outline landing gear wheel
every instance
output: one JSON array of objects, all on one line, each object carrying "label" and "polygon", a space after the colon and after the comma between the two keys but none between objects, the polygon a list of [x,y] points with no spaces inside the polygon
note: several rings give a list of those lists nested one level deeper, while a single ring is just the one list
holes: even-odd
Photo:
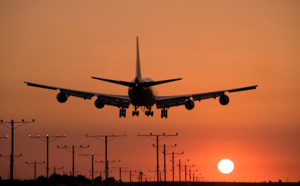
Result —
[{"label": "landing gear wheel", "polygon": [[153,116],[153,111],[151,111],[151,106],[149,106],[148,108],[147,106],[147,111],[145,111],[145,115],[147,116],[151,116],[149,115]]},{"label": "landing gear wheel", "polygon": [[126,115],[126,109],[122,108],[121,107],[119,114],[120,119],[122,117],[124,117],[125,119]]},{"label": "landing gear wheel", "polygon": [[139,111],[133,111],[132,114],[132,116],[136,116],[134,115],[139,116]]},{"label": "landing gear wheel", "polygon": [[164,108],[164,109],[161,110],[161,118],[165,118],[163,117],[167,118],[168,112],[168,110]]}]

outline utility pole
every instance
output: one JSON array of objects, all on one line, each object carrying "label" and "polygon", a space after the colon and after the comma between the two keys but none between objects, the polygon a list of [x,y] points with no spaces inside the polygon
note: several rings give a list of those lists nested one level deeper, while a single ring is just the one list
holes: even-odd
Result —
[{"label": "utility pole", "polygon": [[[64,149],[70,152],[72,152],[72,175],[74,178],[75,172],[75,159],[74,155],[75,153],[75,149],[77,149],[76,152],[82,149],[83,148],[89,148],[89,145],[85,146],[80,145],[80,146],[75,147],[74,145],[70,146],[66,146],[67,145],[60,147],[61,146],[57,146],[57,148],[62,149]],[[72,150],[72,151],[70,150],[71,148]]]},{"label": "utility pole", "polygon": [[45,161],[41,162],[35,162],[37,161],[31,162],[26,162],[28,161],[24,162],[29,165],[34,167],[34,180],[36,180],[36,167],[39,166],[40,166],[45,163]]},{"label": "utility pole", "polygon": [[49,177],[49,143],[57,139],[61,138],[65,138],[66,137],[66,133],[65,135],[58,136],[58,135],[53,136],[49,136],[48,134],[45,136],[39,136],[41,135],[33,136],[29,135],[29,138],[34,138],[39,140],[43,142],[46,142],[46,176],[48,180]]},{"label": "utility pole", "polygon": [[[16,122],[13,120],[12,120],[9,122],[3,122],[3,120],[1,120],[1,125],[7,128],[10,128],[11,130],[11,147],[10,164],[10,180],[13,180],[13,174],[14,170],[13,172],[14,166],[14,129],[18,128],[28,123],[33,123],[35,122],[34,118],[31,122],[25,122],[24,119],[20,122]],[[11,127],[9,127],[3,124],[11,124]],[[22,124],[16,127],[14,127],[14,124]]]},{"label": "utility pole", "polygon": [[172,173],[173,179],[173,183],[175,180],[175,166],[174,168],[175,160],[175,155],[178,155],[176,157],[180,156],[180,155],[184,154],[184,152],[178,153],[174,153],[174,151],[171,153],[165,153],[167,154],[171,154],[172,156],[172,160],[171,158],[172,164],[172,171],[173,175]]},{"label": "utility pole", "polygon": [[[86,137],[93,137],[105,142],[105,179],[109,178],[108,177],[109,170],[107,156],[107,143],[112,140],[118,137],[123,137],[127,135],[103,135],[97,134],[99,135],[90,136],[87,134],[86,133]],[[103,137],[104,139],[104,140],[102,139]],[[110,138],[110,140],[107,139]]]},{"label": "utility pole", "polygon": [[[159,183],[159,141],[171,136],[178,136],[178,133],[177,133],[174,135],[167,135],[164,133],[161,135],[154,135],[151,133],[148,135],[142,135],[138,134],[138,136],[145,136],[151,138],[149,139],[154,139],[150,137],[154,137],[154,136],[156,137],[156,141],[157,153],[156,152],[157,156],[157,171],[156,169],[157,173],[157,183]],[[159,139],[159,137],[164,137],[161,139]]]},{"label": "utility pole", "polygon": [[96,154],[92,153],[90,154],[84,153],[86,154],[79,154],[79,156],[84,156],[90,158],[91,158],[92,162],[92,166],[91,170],[92,176],[92,182],[94,179],[94,158],[100,157],[100,156],[104,154]]}]

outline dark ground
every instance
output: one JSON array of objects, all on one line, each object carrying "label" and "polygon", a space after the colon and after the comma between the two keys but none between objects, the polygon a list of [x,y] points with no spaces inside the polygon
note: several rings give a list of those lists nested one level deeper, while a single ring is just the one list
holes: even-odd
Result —
[{"label": "dark ground", "polygon": [[121,183],[106,183],[108,184],[102,183],[70,183],[66,184],[44,183],[38,183],[35,181],[18,181],[18,180],[11,182],[7,180],[2,180],[4,181],[0,181],[0,186],[13,186],[18,185],[22,186],[26,185],[35,186],[300,186],[300,182],[296,182],[290,183],[284,182],[278,183],[280,182],[265,182],[261,183],[249,182],[251,183],[245,182],[173,182],[165,182],[167,183],[162,182],[158,184],[157,182],[131,182],[133,183],[126,182],[119,184]]}]

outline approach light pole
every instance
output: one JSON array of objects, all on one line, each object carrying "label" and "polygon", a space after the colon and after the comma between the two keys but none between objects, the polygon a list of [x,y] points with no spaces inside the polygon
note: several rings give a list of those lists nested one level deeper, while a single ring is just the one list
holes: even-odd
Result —
[{"label": "approach light pole", "polygon": [[94,179],[94,158],[100,157],[100,156],[104,154],[97,154],[91,153],[89,154],[85,153],[83,154],[79,154],[79,156],[84,156],[88,158],[91,158],[92,162],[92,166],[91,170],[92,176],[92,182]]},{"label": "approach light pole", "polygon": [[29,138],[34,138],[44,142],[46,142],[47,146],[46,157],[46,176],[48,180],[49,177],[49,143],[57,139],[61,138],[65,138],[66,137],[66,133],[65,135],[58,136],[58,135],[53,136],[49,136],[48,134],[45,136],[39,136],[41,135],[33,136],[29,135]]},{"label": "approach light pole", "polygon": [[[185,164],[185,182],[187,182],[186,175],[187,177],[187,167],[194,167],[194,165],[190,166],[189,166]],[[190,175],[190,179],[191,181],[191,177]]]},{"label": "approach light pole", "polygon": [[[112,165],[116,163],[118,163],[122,161],[120,160],[114,160],[108,161],[110,160],[105,161],[101,160],[102,161],[97,161],[97,160],[94,162],[98,163],[102,163],[103,165],[103,162],[106,166],[106,163],[108,168]],[[109,177],[109,172],[107,172],[107,177]],[[106,169],[105,172],[106,174]]]},{"label": "approach light pole", "polygon": [[29,165],[34,167],[34,180],[36,180],[36,167],[39,166],[40,166],[45,163],[45,161],[41,162],[35,162],[37,161],[31,162],[26,162],[28,161],[24,162]]},{"label": "approach light pole", "polygon": [[[179,182],[181,182],[181,160],[179,158],[179,165],[178,163],[179,171]],[[186,161],[182,163],[186,163],[189,162],[189,158],[187,161]],[[185,179],[185,181],[186,181],[186,180]]]},{"label": "approach light pole", "polygon": [[[159,141],[171,136],[178,136],[178,133],[177,133],[174,135],[167,135],[164,133],[161,135],[154,135],[151,133],[148,135],[142,135],[138,134],[138,136],[145,136],[151,138],[149,139],[154,139],[150,137],[156,137],[156,142],[157,154],[156,152],[157,156],[157,171],[156,169],[157,173],[157,183],[159,183]],[[159,139],[159,137],[162,137],[162,139]]]},{"label": "approach light pole", "polygon": [[[93,137],[100,140],[105,142],[105,179],[109,178],[108,177],[109,169],[108,165],[107,152],[107,143],[112,140],[118,137],[124,137],[127,135],[103,135],[97,134],[99,135],[90,136],[87,134],[86,133],[86,137]],[[103,137],[104,139],[104,140],[102,139]],[[110,140],[107,139],[110,138]]]},{"label": "approach light pole", "polygon": [[175,153],[174,151],[171,153],[165,153],[167,154],[171,154],[172,156],[172,160],[171,158],[172,164],[172,171],[173,175],[172,173],[173,179],[173,183],[175,180],[175,166],[174,168],[175,160],[175,155],[178,155],[176,157],[180,156],[181,155],[185,153],[183,152],[179,153]]},{"label": "approach light pole", "polygon": [[[164,182],[166,182],[166,157],[167,151],[168,151],[176,147],[178,145],[176,144],[172,146],[166,146],[166,144],[165,144],[162,146],[159,147],[163,147],[164,161]],[[157,147],[154,145],[153,143],[153,147]]]},{"label": "approach light pole", "polygon": [[[35,122],[34,118],[31,122],[25,122],[23,118],[21,122],[16,122],[13,120],[12,120],[9,122],[3,122],[3,120],[1,120],[1,125],[7,128],[10,128],[11,130],[11,147],[10,164],[10,180],[13,180],[14,164],[14,129],[18,128],[28,123],[33,123]],[[11,124],[11,127],[9,127],[3,124]],[[16,127],[15,128],[14,124],[22,124],[20,125]]]},{"label": "approach light pole", "polygon": [[[73,146],[61,146],[63,147],[57,146],[57,148],[62,149],[64,149],[70,152],[72,152],[72,174],[73,178],[75,174],[75,158],[74,156],[75,152],[76,152],[84,148],[89,148],[89,145],[85,146],[82,146],[82,145],[75,147],[77,146],[71,145]],[[71,148],[72,150],[72,151],[70,150]],[[77,149],[76,151],[74,150]]]}]

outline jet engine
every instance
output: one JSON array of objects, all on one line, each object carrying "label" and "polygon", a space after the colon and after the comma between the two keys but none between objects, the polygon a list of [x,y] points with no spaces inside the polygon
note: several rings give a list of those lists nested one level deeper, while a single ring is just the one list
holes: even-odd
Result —
[{"label": "jet engine", "polygon": [[105,105],[103,101],[102,100],[98,98],[99,99],[96,99],[94,104],[96,107],[96,108],[100,109],[104,107]]},{"label": "jet engine", "polygon": [[62,93],[58,93],[57,96],[57,98],[58,102],[63,103],[65,103],[66,102],[68,98],[66,94]]},{"label": "jet engine", "polygon": [[229,97],[226,95],[222,95],[221,97],[220,95],[219,101],[221,105],[227,105],[229,102]]},{"label": "jet engine", "polygon": [[187,110],[192,110],[194,107],[194,101],[192,100],[188,100],[185,102],[185,106]]}]

